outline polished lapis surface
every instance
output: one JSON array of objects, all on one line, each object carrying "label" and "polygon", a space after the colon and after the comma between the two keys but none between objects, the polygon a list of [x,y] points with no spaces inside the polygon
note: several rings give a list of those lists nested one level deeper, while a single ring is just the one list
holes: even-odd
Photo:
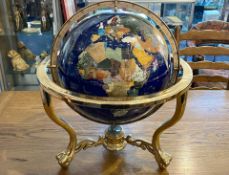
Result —
[{"label": "polished lapis surface", "polygon": [[[63,40],[61,48],[58,57],[58,74],[60,85],[73,92],[86,95],[86,97],[91,98],[90,96],[105,97],[117,97],[138,96],[147,95],[162,91],[172,85],[172,77],[174,77],[174,70],[172,58],[170,54],[171,48],[156,24],[143,15],[124,12],[107,12],[97,14],[88,17],[71,28]],[[76,104],[72,102],[71,107],[81,115],[92,120],[103,123],[116,124],[121,124],[133,122],[142,119],[157,110],[162,105],[149,105],[134,107],[129,106],[118,108],[108,108],[103,106],[83,105]]]},{"label": "polished lapis surface", "polygon": [[67,89],[78,93],[95,96],[135,96],[151,94],[162,90],[168,87],[173,69],[167,45],[162,35],[157,28],[144,18],[133,14],[123,13],[103,13],[91,16],[78,24],[69,31],[63,42],[58,58],[59,62],[58,68],[61,84]]}]

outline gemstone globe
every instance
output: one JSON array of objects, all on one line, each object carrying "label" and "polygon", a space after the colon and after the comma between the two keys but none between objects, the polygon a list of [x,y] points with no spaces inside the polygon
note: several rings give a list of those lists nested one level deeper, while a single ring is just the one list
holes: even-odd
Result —
[{"label": "gemstone globe", "polygon": [[[75,93],[82,94],[87,96],[106,97],[132,97],[148,95],[162,91],[172,85],[174,74],[174,67],[171,54],[171,47],[169,47],[168,42],[161,31],[159,26],[152,20],[141,14],[129,12],[104,12],[92,14],[72,26],[64,38],[62,42],[58,57],[57,65],[58,71],[58,80],[60,85],[66,89]],[[137,120],[144,117],[144,113],[155,108],[159,106],[148,106],[136,108],[110,109],[94,107],[82,106],[71,104],[75,110],[90,119],[104,123],[126,123]]]}]

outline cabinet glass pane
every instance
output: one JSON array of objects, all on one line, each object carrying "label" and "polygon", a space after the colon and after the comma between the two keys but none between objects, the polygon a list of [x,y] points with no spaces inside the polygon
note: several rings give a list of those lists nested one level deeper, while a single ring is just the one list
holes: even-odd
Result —
[{"label": "cabinet glass pane", "polygon": [[1,36],[0,49],[0,58],[1,70],[0,79],[1,85],[4,84],[4,89],[9,90],[18,90],[37,89],[38,83],[36,76],[36,68],[40,61],[50,54],[52,44],[53,36],[53,11],[52,0],[14,0],[10,1],[6,0],[2,0],[0,3],[0,32]]},{"label": "cabinet glass pane", "polygon": [[189,27],[190,23],[190,19],[192,14],[192,4],[190,3],[176,3],[178,4],[174,3],[170,3],[172,4],[165,4],[164,7],[163,13],[163,17],[171,16],[175,16],[181,20],[183,24],[182,26],[182,30],[187,31]]}]

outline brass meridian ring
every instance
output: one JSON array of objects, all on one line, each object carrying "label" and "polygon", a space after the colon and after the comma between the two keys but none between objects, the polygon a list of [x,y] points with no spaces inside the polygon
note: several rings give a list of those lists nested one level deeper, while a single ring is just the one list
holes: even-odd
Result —
[{"label": "brass meridian ring", "polygon": [[37,76],[40,83],[41,88],[51,95],[64,100],[75,103],[95,106],[106,106],[111,107],[115,106],[117,107],[136,106],[140,106],[148,104],[160,104],[172,99],[178,95],[178,94],[182,94],[186,92],[190,86],[193,76],[192,71],[189,65],[185,61],[181,59],[180,63],[183,70],[183,74],[181,78],[177,83],[170,87],[162,91],[150,95],[146,95],[133,97],[102,97],[92,96],[76,93],[65,89],[53,82],[49,77],[47,73],[47,68],[50,63],[50,59],[46,59],[37,67]]}]

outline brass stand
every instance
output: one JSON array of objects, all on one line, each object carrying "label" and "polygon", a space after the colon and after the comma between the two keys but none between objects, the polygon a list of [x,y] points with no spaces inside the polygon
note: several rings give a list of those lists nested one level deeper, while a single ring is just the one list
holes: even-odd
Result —
[{"label": "brass stand", "polygon": [[[144,150],[147,150],[154,155],[158,164],[161,169],[165,169],[169,164],[171,160],[171,155],[163,151],[160,146],[160,135],[167,129],[179,121],[183,114],[185,108],[187,96],[187,92],[190,86],[193,77],[191,68],[189,66],[185,61],[179,59],[178,50],[175,40],[169,29],[160,18],[148,9],[136,4],[127,1],[109,0],[108,1],[100,2],[90,5],[85,8],[80,10],[65,23],[55,38],[50,59],[43,60],[37,69],[37,76],[40,84],[42,97],[45,110],[49,117],[57,124],[61,127],[64,128],[69,135],[70,139],[67,149],[56,156],[59,163],[63,168],[67,168],[71,162],[75,154],[82,150],[97,146],[102,145],[109,150],[122,150],[128,144],[139,147]],[[58,65],[59,65],[58,56],[63,38],[64,38],[71,27],[83,19],[89,14],[102,8],[112,9],[115,11],[119,9],[129,9],[137,13],[142,13],[154,21],[156,25],[160,27],[160,30],[168,41],[171,47],[171,60],[173,67],[173,73],[171,76],[171,86],[157,93],[142,96],[130,97],[98,97],[88,96],[84,94],[78,94],[62,87],[58,77],[59,72]],[[76,132],[74,130],[70,125],[61,118],[56,115],[52,106],[52,101],[51,97],[55,97],[64,101],[71,107],[73,103],[76,106],[84,105],[89,108],[91,107],[101,109],[105,107],[108,109],[129,109],[145,107],[147,106],[152,107],[162,105],[168,101],[176,98],[177,101],[175,113],[169,120],[161,125],[154,133],[151,142],[147,142],[142,140],[136,140],[129,136],[126,137],[120,126],[110,126],[106,131],[104,135],[99,137],[97,141],[85,140],[77,142]],[[177,76],[181,66],[184,73],[177,82]],[[49,68],[52,75],[52,80],[47,74],[47,68]],[[152,109],[147,116],[156,111],[157,110]],[[73,109],[77,112],[77,109]]]},{"label": "brass stand", "polygon": [[80,142],[77,142],[76,132],[74,130],[63,118],[59,118],[55,113],[52,104],[52,100],[50,95],[41,88],[42,101],[46,112],[50,118],[52,120],[61,127],[66,130],[69,135],[70,140],[66,150],[58,154],[56,157],[61,167],[66,168],[69,166],[75,154],[82,150],[85,150],[91,147],[95,147],[101,145],[103,145],[106,149],[114,151],[122,150],[128,144],[139,147],[144,150],[147,150],[154,155],[157,162],[160,168],[164,170],[168,166],[172,159],[171,155],[165,152],[161,149],[160,142],[160,136],[164,131],[172,126],[180,120],[184,112],[187,96],[187,91],[181,94],[178,94],[176,98],[176,109],[173,117],[164,123],[154,132],[151,143],[141,140],[135,140],[130,136],[125,136],[120,126],[114,125],[110,126],[105,132],[105,136],[100,136],[97,141],[88,140],[84,140]]}]

